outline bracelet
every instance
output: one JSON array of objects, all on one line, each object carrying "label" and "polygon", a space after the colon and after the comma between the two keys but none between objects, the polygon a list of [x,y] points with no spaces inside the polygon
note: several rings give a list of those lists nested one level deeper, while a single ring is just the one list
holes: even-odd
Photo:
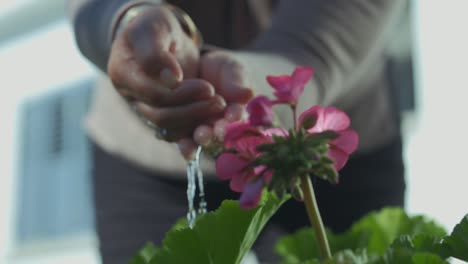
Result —
[{"label": "bracelet", "polygon": [[178,20],[186,34],[188,35],[197,46],[200,49],[203,45],[203,39],[201,34],[194,22],[189,15],[179,8],[173,5],[167,4],[163,4],[167,7],[172,11]]},{"label": "bracelet", "polygon": [[[168,4],[164,3],[162,5],[168,8],[175,16],[179,22],[183,30],[192,40],[199,49],[203,46],[203,40],[202,35],[189,15],[179,8],[175,6]],[[129,23],[143,11],[150,7],[156,6],[155,4],[145,3],[133,6],[128,8],[118,21],[117,25],[112,33],[112,42],[117,35],[121,33],[125,25]]]},{"label": "bracelet", "polygon": [[143,11],[147,9],[149,7],[154,7],[155,5],[147,3],[144,3],[136,5],[130,7],[121,15],[116,24],[112,33],[112,36],[111,40],[113,41],[117,35],[119,35],[122,31],[124,27],[125,26],[131,22],[135,17]]}]

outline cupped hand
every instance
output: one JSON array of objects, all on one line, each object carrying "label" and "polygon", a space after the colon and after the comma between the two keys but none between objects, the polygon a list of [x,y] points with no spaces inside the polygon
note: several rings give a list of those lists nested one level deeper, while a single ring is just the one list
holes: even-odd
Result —
[{"label": "cupped hand", "polygon": [[200,78],[206,80],[214,86],[217,94],[221,95],[225,99],[228,104],[234,103],[245,104],[253,97],[253,93],[247,68],[236,56],[235,52],[224,50],[215,50],[207,53],[200,58]]},{"label": "cupped hand", "polygon": [[112,45],[108,65],[108,74],[118,92],[129,101],[133,103],[140,114],[157,126],[163,128],[167,131],[166,141],[174,141],[186,136],[190,136],[195,126],[204,121],[218,115],[224,110],[225,100],[220,96],[215,95],[214,86],[208,82],[200,79],[192,79],[197,76],[199,68],[199,53],[198,48],[192,39],[185,33],[176,17],[168,8],[162,5],[149,8],[141,13],[126,25],[122,29],[115,39]]},{"label": "cupped hand", "polygon": [[225,131],[225,127],[230,123],[241,119],[244,115],[245,105],[253,96],[253,92],[246,67],[242,62],[237,59],[234,52],[222,50],[209,52],[200,59],[200,78],[207,81],[213,85],[217,94],[223,97],[227,104],[222,117],[207,120],[198,126],[194,131],[192,139],[183,139],[178,142],[179,148],[183,156],[187,159],[192,159],[196,145],[207,145],[215,140],[222,141]]}]

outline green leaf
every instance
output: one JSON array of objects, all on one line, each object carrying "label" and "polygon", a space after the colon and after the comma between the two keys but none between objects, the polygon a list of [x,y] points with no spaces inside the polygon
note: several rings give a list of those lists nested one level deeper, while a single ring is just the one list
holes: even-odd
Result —
[{"label": "green leaf", "polygon": [[375,261],[370,263],[377,264],[392,264],[396,263],[401,264],[447,264],[448,262],[437,255],[432,253],[420,252],[415,253],[410,250],[399,248],[401,249],[390,249],[386,252],[384,256]]},{"label": "green leaf", "polygon": [[[421,216],[411,217],[407,216],[401,208],[385,208],[378,212],[371,213],[357,221],[349,230],[342,234],[337,235],[330,232],[327,232],[329,242],[332,253],[348,249],[355,251],[358,249],[366,249],[369,255],[382,255],[396,238],[406,234],[412,236],[422,233],[428,234],[438,239],[442,238],[446,233],[439,225]],[[300,263],[309,259],[318,258],[319,254],[318,245],[312,230],[313,229],[308,228],[300,230],[294,234],[280,239],[276,246],[276,252],[283,257],[284,263]]]},{"label": "green leaf", "polygon": [[176,223],[172,226],[170,230],[177,230],[187,228],[189,227],[189,225],[188,221],[186,217],[181,217],[183,218],[179,218]]},{"label": "green leaf", "polygon": [[319,260],[318,259],[315,259],[311,260],[307,260],[307,261],[300,263],[303,264],[321,264]]},{"label": "green leaf", "polygon": [[332,257],[333,258],[325,263],[328,264],[364,264],[371,263],[371,262],[373,258],[370,258],[365,250],[358,250],[354,252],[355,251],[349,250],[346,250],[338,252]]},{"label": "green leaf", "polygon": [[130,264],[147,264],[157,252],[159,250],[153,243],[149,242],[131,259]]},{"label": "green leaf", "polygon": [[137,254],[130,260],[129,264],[148,264],[148,262],[142,257],[138,254]]},{"label": "green leaf", "polygon": [[450,256],[450,252],[446,246],[442,244],[442,238],[431,235],[425,234],[419,234],[412,237],[408,235],[403,235],[394,241],[390,247],[390,249],[403,251],[409,254],[424,253],[431,253],[437,255],[442,259],[446,259]]},{"label": "green leaf", "polygon": [[299,264],[311,259],[318,258],[320,253],[317,242],[316,242],[314,237],[310,228],[303,228],[296,232],[295,234],[283,237],[278,242],[275,248],[276,253],[282,257],[282,264]]},{"label": "green leaf", "polygon": [[[411,236],[422,233],[432,235],[437,238],[442,238],[446,234],[445,230],[433,221],[429,220],[424,217],[420,216],[409,217],[401,208],[386,208],[377,213],[372,213],[358,221],[357,223],[352,226],[351,231],[347,232],[348,236],[361,238],[361,242],[368,245],[366,247],[369,253],[374,253],[380,255],[384,253],[394,240],[402,235],[409,235]],[[367,238],[367,242],[365,242],[366,236]]]},{"label": "green leaf", "polygon": [[200,238],[198,236],[196,232],[187,228],[187,229],[172,230],[167,233],[166,237],[163,241],[163,247],[154,255],[149,263],[152,264],[166,263],[170,264],[181,263],[213,263],[209,254],[209,251],[205,249]]},{"label": "green leaf", "polygon": [[466,215],[459,224],[457,224],[452,232],[449,236],[445,238],[444,243],[449,249],[452,256],[461,260],[468,262],[468,215]]},{"label": "green leaf", "polygon": [[[177,225],[167,233],[163,241],[163,246],[155,250],[155,254],[151,258],[150,264],[160,264],[199,263],[216,264],[220,263],[235,264],[239,263],[250,249],[261,231],[269,219],[289,197],[280,199],[271,193],[264,193],[260,206],[254,209],[246,211],[240,207],[238,201],[224,201],[219,209],[198,218],[193,229],[188,228],[182,224]],[[144,262],[135,262],[135,264],[146,263]]]},{"label": "green leaf", "polygon": [[449,257],[449,254],[447,250],[442,244],[442,240],[438,237],[426,234],[417,234],[412,238],[412,242],[415,250],[435,253],[445,259]]},{"label": "green leaf", "polygon": [[447,261],[442,259],[441,257],[431,253],[415,253],[412,257],[412,263],[419,264],[446,264],[449,262]]},{"label": "green leaf", "polygon": [[[351,250],[346,250],[338,252],[329,260],[324,262],[326,264],[363,264],[372,263],[373,260],[378,259],[375,257],[369,257],[366,252],[365,250],[357,250],[355,253]],[[321,263],[319,259],[312,259],[310,260],[303,261],[297,262],[281,262],[284,264],[296,264],[294,263],[303,264],[319,264]]]}]

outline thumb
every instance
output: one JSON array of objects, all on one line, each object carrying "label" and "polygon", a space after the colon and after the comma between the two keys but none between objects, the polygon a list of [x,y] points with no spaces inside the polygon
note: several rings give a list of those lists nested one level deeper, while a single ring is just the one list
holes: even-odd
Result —
[{"label": "thumb", "polygon": [[225,51],[213,51],[202,57],[201,64],[201,77],[214,85],[217,93],[225,98],[226,101],[230,103],[246,103],[253,96],[253,92],[250,86],[248,76],[244,66],[235,58],[233,54]]},{"label": "thumb", "polygon": [[246,103],[253,97],[253,93],[246,70],[241,64],[236,61],[228,61],[222,67],[220,76],[221,76],[220,90],[219,93],[229,102],[242,103]]},{"label": "thumb", "polygon": [[183,78],[183,74],[182,69],[175,55],[176,43],[178,32],[173,32],[171,22],[174,23],[165,11],[161,9],[153,9],[143,14],[130,23],[124,30],[124,34],[128,44],[133,53],[135,59],[145,72],[156,77],[164,77],[179,81]]},{"label": "thumb", "polygon": [[183,71],[175,55],[172,51],[175,44],[173,40],[169,36],[165,37],[161,36],[157,38],[151,39],[145,36],[134,36],[132,38],[131,44],[134,52],[135,58],[145,72],[153,76],[157,76],[164,80],[165,79],[180,81],[183,77]]}]

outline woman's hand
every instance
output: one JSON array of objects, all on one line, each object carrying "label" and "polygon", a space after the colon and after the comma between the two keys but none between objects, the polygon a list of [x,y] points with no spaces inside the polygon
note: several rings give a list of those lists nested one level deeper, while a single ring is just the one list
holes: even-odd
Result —
[{"label": "woman's hand", "polygon": [[210,144],[216,138],[219,142],[224,137],[225,127],[230,123],[241,119],[243,116],[245,105],[253,96],[253,90],[252,90],[246,66],[241,63],[236,57],[234,52],[220,50],[212,51],[203,56],[200,61],[200,78],[207,81],[213,85],[217,94],[223,97],[227,101],[227,106],[222,116],[213,119],[207,120],[199,125],[195,130],[192,138],[186,138],[178,142],[179,148],[183,156],[187,159],[193,158],[194,151],[197,144],[202,145]]},{"label": "woman's hand", "polygon": [[206,81],[192,78],[197,76],[199,68],[199,53],[197,45],[183,30],[175,15],[166,6],[162,5],[145,10],[123,27],[115,39],[111,48],[108,66],[108,74],[118,92],[129,101],[133,103],[139,113],[157,126],[168,132],[164,139],[168,141],[174,141],[183,137],[190,136],[196,126],[205,120],[218,116],[224,110],[225,102],[223,98],[215,94],[213,85]]}]

